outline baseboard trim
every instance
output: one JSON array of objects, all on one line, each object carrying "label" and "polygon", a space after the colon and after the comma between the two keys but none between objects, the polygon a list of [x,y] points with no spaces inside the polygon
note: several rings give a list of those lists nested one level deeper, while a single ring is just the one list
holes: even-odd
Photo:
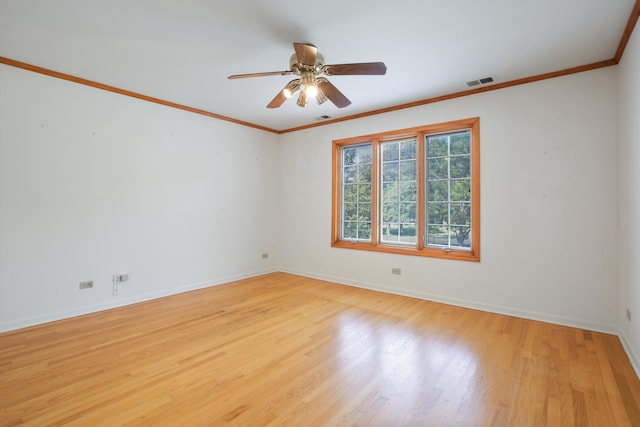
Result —
[{"label": "baseboard trim", "polygon": [[549,314],[547,313],[525,310],[516,309],[499,305],[487,304],[469,300],[449,297],[440,295],[388,287],[375,283],[348,279],[336,276],[320,274],[313,272],[289,268],[281,268],[280,271],[284,272],[355,287],[392,294],[411,297],[446,304],[483,311],[549,323],[615,335],[619,335],[619,330],[610,325],[595,323],[587,320]]},{"label": "baseboard trim", "polygon": [[0,333],[7,332],[47,323],[107,310],[156,299],[200,289],[215,286],[279,271],[278,269],[265,269],[246,273],[222,277],[215,279],[185,285],[169,289],[137,295],[122,299],[79,307],[67,310],[44,314],[42,315],[17,319],[4,323],[0,324]]},{"label": "baseboard trim", "polygon": [[618,334],[620,340],[630,362],[638,378],[640,378],[640,360],[637,355],[633,350],[633,348],[630,344],[624,332],[620,332],[622,333]]}]

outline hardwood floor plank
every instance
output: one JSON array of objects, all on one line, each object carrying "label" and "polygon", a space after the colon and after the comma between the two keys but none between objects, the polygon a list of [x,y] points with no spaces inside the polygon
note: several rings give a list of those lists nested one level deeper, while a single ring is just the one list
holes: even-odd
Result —
[{"label": "hardwood floor plank", "polygon": [[276,273],[71,319],[0,334],[0,425],[140,426],[283,425],[325,426],[330,425],[405,426],[438,425],[625,426],[640,425],[640,384],[617,337],[603,334],[350,287],[283,273]]}]

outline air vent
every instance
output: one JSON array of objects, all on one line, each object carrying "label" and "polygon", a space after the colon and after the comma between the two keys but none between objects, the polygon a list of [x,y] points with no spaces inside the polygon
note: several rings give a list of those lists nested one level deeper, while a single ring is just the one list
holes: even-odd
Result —
[{"label": "air vent", "polygon": [[472,87],[480,85],[488,84],[494,82],[494,78],[490,76],[486,77],[475,80],[467,81],[466,83],[468,87]]}]

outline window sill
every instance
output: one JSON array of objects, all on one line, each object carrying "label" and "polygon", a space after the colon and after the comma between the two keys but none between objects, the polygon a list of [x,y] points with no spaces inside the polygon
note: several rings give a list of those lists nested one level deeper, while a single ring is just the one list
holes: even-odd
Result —
[{"label": "window sill", "polygon": [[416,256],[445,259],[476,262],[480,262],[479,251],[463,250],[455,249],[447,250],[437,247],[427,247],[419,249],[414,246],[409,246],[386,244],[373,244],[366,242],[337,240],[333,242],[331,246],[336,248],[362,250],[383,253],[387,253]]}]

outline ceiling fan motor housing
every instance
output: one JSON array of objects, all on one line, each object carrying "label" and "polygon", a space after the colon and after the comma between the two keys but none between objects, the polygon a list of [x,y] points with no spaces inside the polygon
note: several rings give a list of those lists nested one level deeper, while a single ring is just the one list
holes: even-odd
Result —
[{"label": "ceiling fan motor housing", "polygon": [[325,62],[323,55],[318,52],[316,58],[313,68],[300,63],[295,53],[291,55],[289,63],[290,64],[289,69],[298,75],[307,70],[312,71],[316,75],[320,74],[322,73]]}]

